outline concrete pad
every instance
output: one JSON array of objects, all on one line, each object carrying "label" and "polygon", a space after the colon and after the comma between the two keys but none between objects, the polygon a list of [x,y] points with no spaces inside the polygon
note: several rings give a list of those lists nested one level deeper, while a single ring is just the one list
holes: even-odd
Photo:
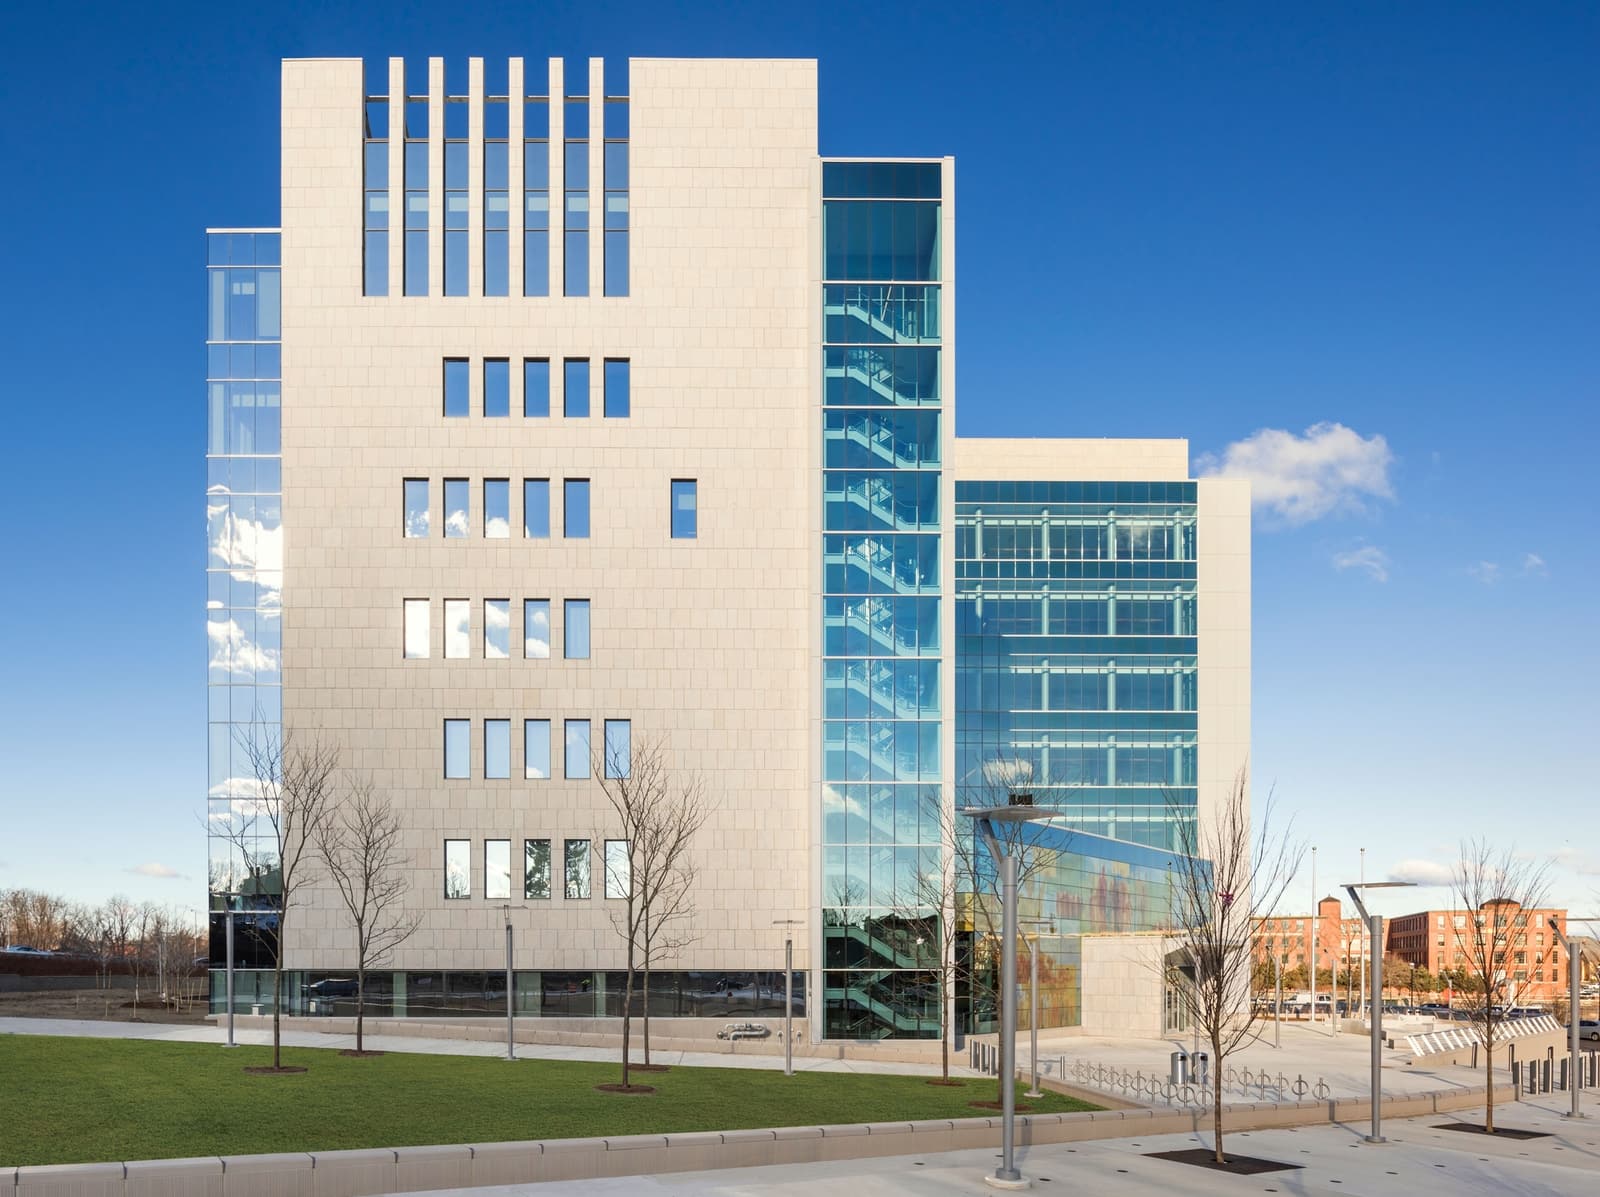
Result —
[{"label": "concrete pad", "polygon": [[97,1163],[93,1164],[30,1166],[19,1167],[15,1172],[16,1194],[20,1197],[122,1197],[124,1190],[124,1165],[120,1163]]},{"label": "concrete pad", "polygon": [[314,1165],[313,1157],[305,1152],[223,1157],[223,1197],[302,1197],[312,1191],[314,1183],[311,1175]]},{"label": "concrete pad", "polygon": [[220,1157],[201,1157],[186,1159],[147,1161],[131,1161],[126,1164],[125,1194],[134,1197],[222,1197],[224,1186],[223,1164]]},{"label": "concrete pad", "polygon": [[465,1186],[471,1183],[472,1153],[470,1147],[463,1145],[404,1147],[395,1149],[396,1192],[406,1192],[453,1186]]},{"label": "concrete pad", "polygon": [[356,1197],[393,1192],[399,1187],[394,1149],[364,1149],[314,1153],[313,1182],[314,1197]]}]

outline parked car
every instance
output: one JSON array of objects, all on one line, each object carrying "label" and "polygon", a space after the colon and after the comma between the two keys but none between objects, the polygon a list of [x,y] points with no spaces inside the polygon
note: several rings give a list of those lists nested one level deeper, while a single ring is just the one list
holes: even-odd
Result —
[{"label": "parked car", "polygon": [[1592,1019],[1580,1019],[1578,1023],[1578,1034],[1580,1039],[1589,1040],[1600,1042],[1600,1020]]},{"label": "parked car", "polygon": [[4,950],[13,954],[42,955],[53,955],[56,954],[49,950],[36,948],[28,945],[11,945]]}]

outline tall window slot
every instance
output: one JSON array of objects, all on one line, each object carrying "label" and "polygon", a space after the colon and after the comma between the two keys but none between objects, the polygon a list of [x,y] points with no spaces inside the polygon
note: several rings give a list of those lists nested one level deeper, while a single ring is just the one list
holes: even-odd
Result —
[{"label": "tall window slot", "polygon": [[524,167],[523,171],[524,239],[523,296],[542,297],[549,295],[549,215],[550,203],[549,180],[549,100],[547,96],[527,96],[524,105]]},{"label": "tall window slot", "polygon": [[445,172],[444,295],[449,296],[464,296],[468,293],[469,257],[468,206],[469,146],[468,140],[469,108],[467,96],[451,94],[445,98]]},{"label": "tall window slot", "polygon": [[589,295],[589,263],[588,240],[590,206],[589,195],[590,178],[588,153],[589,114],[586,82],[582,85],[584,94],[572,95],[571,90],[579,81],[588,79],[580,59],[567,64],[568,94],[564,110],[564,294],[572,298]]},{"label": "tall window slot", "polygon": [[363,293],[368,296],[388,296],[389,165],[388,152],[389,107],[387,95],[367,95],[364,106],[365,133],[363,178],[364,196],[364,278]]},{"label": "tall window slot", "polygon": [[608,94],[604,106],[604,296],[622,297],[629,296],[629,117],[627,59],[607,61],[605,75]]},{"label": "tall window slot", "polygon": [[428,122],[429,106],[426,94],[416,95],[416,81],[410,77],[408,64],[408,93],[405,105],[404,188],[404,295],[409,296],[424,296],[428,295],[429,165]]},{"label": "tall window slot", "polygon": [[500,297],[509,295],[509,164],[508,159],[509,103],[507,95],[486,96],[484,112],[483,181],[483,292],[485,296]]}]

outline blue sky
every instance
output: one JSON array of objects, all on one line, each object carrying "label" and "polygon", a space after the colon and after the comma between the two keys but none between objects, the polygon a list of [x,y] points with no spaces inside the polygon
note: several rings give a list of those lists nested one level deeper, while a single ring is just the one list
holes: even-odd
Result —
[{"label": "blue sky", "polygon": [[[1319,850],[1321,889],[1354,877],[1363,844],[1370,876],[1436,877],[1463,836],[1485,835],[1558,860],[1557,897],[1600,914],[1600,822],[1596,818],[1600,521],[1589,493],[1600,387],[1600,10],[1591,5],[1347,5],[1315,12],[1280,6],[587,4],[359,5],[25,7],[11,13],[0,79],[6,372],[0,496],[18,524],[0,570],[0,884],[193,903],[204,880],[203,227],[276,224],[278,59],[285,56],[490,55],[775,55],[820,59],[822,153],[956,156],[959,224],[959,431],[965,435],[1181,436],[1219,469],[1256,476],[1254,770]],[[1390,897],[1386,911],[1442,903],[1443,889]]]}]

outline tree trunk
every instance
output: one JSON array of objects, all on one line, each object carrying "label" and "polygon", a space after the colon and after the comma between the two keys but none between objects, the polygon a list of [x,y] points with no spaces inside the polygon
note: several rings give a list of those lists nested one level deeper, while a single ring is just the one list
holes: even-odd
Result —
[{"label": "tree trunk", "polygon": [[363,959],[358,960],[358,967],[356,1005],[356,1050],[359,1056],[364,1050],[364,1014],[365,964]]},{"label": "tree trunk", "polygon": [[1217,1043],[1213,1041],[1212,1077],[1213,1099],[1214,1158],[1217,1165],[1225,1165],[1227,1161],[1223,1146],[1223,1111],[1222,1107],[1223,1083],[1222,1057]]},{"label": "tree trunk", "polygon": [[634,978],[634,962],[630,951],[628,960],[625,987],[625,999],[623,1012],[622,1053],[622,1082],[624,1089],[630,1088],[630,1076],[631,1002]]},{"label": "tree trunk", "polygon": [[650,1065],[650,1041],[649,1034],[650,1024],[649,1001],[648,997],[650,972],[647,962],[641,973],[642,991],[643,1062],[646,1066]]},{"label": "tree trunk", "polygon": [[273,1039],[273,1069],[281,1068],[281,1032],[283,955],[285,948],[285,919],[280,911],[277,949],[275,953],[274,982]]},{"label": "tree trunk", "polygon": [[1494,1134],[1494,1087],[1493,1040],[1489,1032],[1488,1024],[1486,1024],[1484,1037],[1486,1052],[1486,1104],[1485,1131],[1490,1134]]}]

